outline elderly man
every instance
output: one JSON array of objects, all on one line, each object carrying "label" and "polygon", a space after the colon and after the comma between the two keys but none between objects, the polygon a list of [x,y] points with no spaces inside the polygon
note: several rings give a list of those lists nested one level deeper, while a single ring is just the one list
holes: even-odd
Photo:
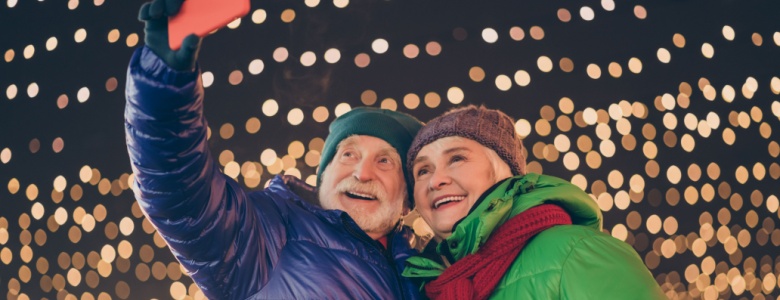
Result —
[{"label": "elderly man", "polygon": [[265,190],[248,193],[238,183],[222,174],[209,151],[207,143],[207,124],[203,114],[203,88],[196,62],[201,40],[195,36],[187,37],[180,51],[171,51],[167,42],[167,17],[177,13],[182,0],[156,0],[142,6],[139,17],[145,24],[145,46],[135,52],[128,68],[125,120],[127,146],[136,180],[133,189],[143,211],[165,240],[176,257],[207,297],[214,299],[411,299],[420,297],[414,285],[400,276],[405,259],[416,252],[410,248],[411,231],[400,225],[400,218],[410,207],[405,180],[405,152],[422,123],[408,115],[392,111],[367,108],[354,109],[333,121],[322,154],[318,174],[319,192],[294,177],[276,176]]}]

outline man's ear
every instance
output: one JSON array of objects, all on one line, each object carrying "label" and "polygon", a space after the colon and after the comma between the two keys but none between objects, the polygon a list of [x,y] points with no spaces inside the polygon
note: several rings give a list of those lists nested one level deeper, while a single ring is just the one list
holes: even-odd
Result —
[{"label": "man's ear", "polygon": [[403,215],[406,216],[411,213],[415,210],[415,204],[412,195],[407,194],[407,197],[405,197],[404,202],[403,210]]}]

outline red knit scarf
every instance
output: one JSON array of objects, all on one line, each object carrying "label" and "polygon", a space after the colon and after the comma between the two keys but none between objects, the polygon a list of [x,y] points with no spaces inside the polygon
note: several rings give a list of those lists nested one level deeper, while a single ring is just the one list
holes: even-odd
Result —
[{"label": "red knit scarf", "polygon": [[559,206],[551,204],[543,204],[527,210],[512,218],[495,230],[483,247],[475,253],[466,256],[449,267],[435,280],[425,285],[426,295],[432,299],[485,299],[489,297],[498,283],[530,238],[542,231],[555,225],[572,224],[570,216]]}]

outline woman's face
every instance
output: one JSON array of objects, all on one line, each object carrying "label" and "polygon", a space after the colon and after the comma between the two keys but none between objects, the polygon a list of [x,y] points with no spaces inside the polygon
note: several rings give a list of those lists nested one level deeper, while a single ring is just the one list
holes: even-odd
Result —
[{"label": "woman's face", "polygon": [[413,163],[414,189],[414,197],[416,209],[438,237],[445,238],[450,236],[455,223],[465,217],[478,198],[489,188],[497,182],[511,176],[511,172],[507,164],[501,160],[494,151],[470,139],[459,137],[446,137],[435,141],[423,147],[418,154]]}]

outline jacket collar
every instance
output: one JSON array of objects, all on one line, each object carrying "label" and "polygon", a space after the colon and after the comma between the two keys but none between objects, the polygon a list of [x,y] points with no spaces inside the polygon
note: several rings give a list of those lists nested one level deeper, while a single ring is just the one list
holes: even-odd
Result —
[{"label": "jacket collar", "polygon": [[454,262],[469,254],[476,252],[487,240],[495,229],[512,216],[511,209],[514,203],[514,196],[519,193],[524,193],[533,188],[533,183],[528,181],[528,178],[518,176],[503,180],[484,193],[471,209],[468,215],[457,223],[452,231],[452,235],[439,244],[437,251]]},{"label": "jacket collar", "polygon": [[316,187],[310,185],[298,178],[290,175],[282,175],[274,178],[275,181],[278,178],[284,183],[293,194],[297,195],[304,201],[312,205],[319,206],[317,191]]}]

